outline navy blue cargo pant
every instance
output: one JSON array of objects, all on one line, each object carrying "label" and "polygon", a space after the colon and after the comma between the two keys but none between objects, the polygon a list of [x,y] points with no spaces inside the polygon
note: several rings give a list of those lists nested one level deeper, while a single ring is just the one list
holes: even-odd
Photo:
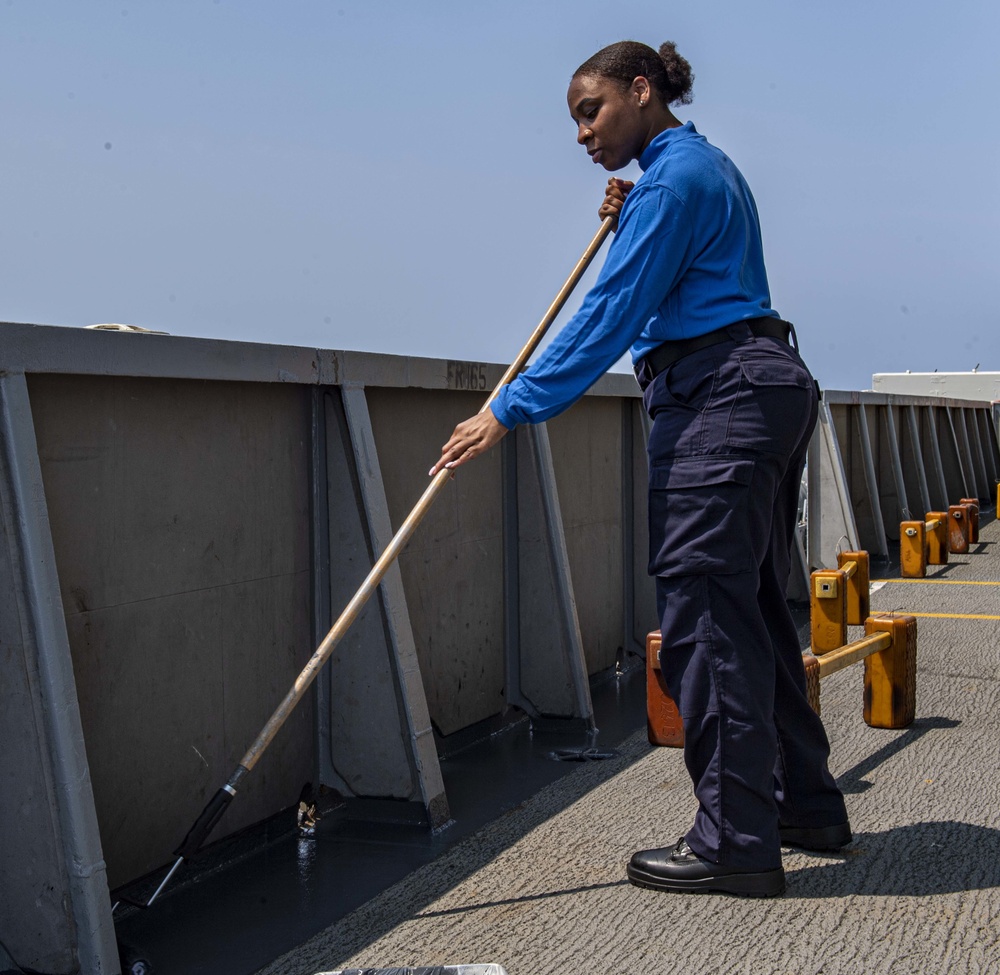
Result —
[{"label": "navy blue cargo pant", "polygon": [[661,667],[684,722],[686,763],[700,807],[687,837],[691,849],[708,860],[738,868],[769,869],[780,865],[779,821],[784,826],[830,826],[848,821],[843,798],[828,770],[829,743],[820,720],[808,705],[798,635],[784,598],[800,487],[808,442],[818,416],[815,382],[793,347],[775,338],[755,338],[744,324],[728,328],[732,340],[689,354],[655,377],[645,391],[645,405],[653,420],[649,446],[650,573],[655,575],[662,634]]}]

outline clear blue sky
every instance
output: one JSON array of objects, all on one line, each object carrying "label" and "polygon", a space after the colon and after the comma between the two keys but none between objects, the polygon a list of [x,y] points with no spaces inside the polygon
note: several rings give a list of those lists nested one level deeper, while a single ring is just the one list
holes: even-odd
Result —
[{"label": "clear blue sky", "polygon": [[481,2],[148,0],[0,0],[0,201],[0,320],[68,325],[123,321],[177,334],[505,362],[518,351],[593,233],[607,175],[578,148],[563,96],[575,66],[615,39],[674,40],[695,69],[695,101],[678,112],[735,159],[754,189],[761,215],[774,306],[798,325],[804,353],[824,386],[866,389],[874,371],[1000,369],[1000,316],[996,286],[1000,255],[999,4],[994,0],[840,2],[719,0],[685,4],[578,0]]}]

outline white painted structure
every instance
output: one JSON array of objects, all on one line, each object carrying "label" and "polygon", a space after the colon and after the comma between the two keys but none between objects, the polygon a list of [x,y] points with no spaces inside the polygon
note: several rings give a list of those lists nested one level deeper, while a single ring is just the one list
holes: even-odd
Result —
[{"label": "white painted structure", "polygon": [[937,396],[968,400],[980,400],[992,402],[1000,400],[1000,371],[977,371],[968,372],[914,372],[873,374],[872,390],[876,392],[920,396]]}]

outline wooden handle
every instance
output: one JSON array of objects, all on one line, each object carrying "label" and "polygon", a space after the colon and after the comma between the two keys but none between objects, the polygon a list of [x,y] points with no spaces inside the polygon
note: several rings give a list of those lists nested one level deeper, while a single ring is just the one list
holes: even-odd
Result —
[{"label": "wooden handle", "polygon": [[[334,649],[352,625],[392,564],[404,548],[441,490],[453,475],[453,471],[443,468],[431,480],[425,491],[378,559],[366,578],[298,676],[294,684],[241,760],[240,766],[245,770],[240,776],[251,770],[303,696]],[[564,305],[612,229],[613,218],[607,217],[602,223],[598,231],[526,343],[478,412],[485,412],[503,387],[522,370]]]}]

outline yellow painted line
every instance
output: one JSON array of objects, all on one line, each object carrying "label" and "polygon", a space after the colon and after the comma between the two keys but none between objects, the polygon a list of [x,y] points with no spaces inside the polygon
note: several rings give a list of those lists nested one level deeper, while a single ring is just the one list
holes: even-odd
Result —
[{"label": "yellow painted line", "polygon": [[1000,620],[1000,615],[972,614],[933,613],[919,612],[912,612],[897,610],[889,614],[882,610],[872,615],[885,615],[908,616],[930,618],[965,619],[988,620]]},{"label": "yellow painted line", "polygon": [[873,580],[873,582],[892,583],[928,584],[943,585],[970,585],[993,586],[1000,586],[1000,581],[975,581],[926,579],[906,578],[895,578],[891,579],[885,579]]}]

